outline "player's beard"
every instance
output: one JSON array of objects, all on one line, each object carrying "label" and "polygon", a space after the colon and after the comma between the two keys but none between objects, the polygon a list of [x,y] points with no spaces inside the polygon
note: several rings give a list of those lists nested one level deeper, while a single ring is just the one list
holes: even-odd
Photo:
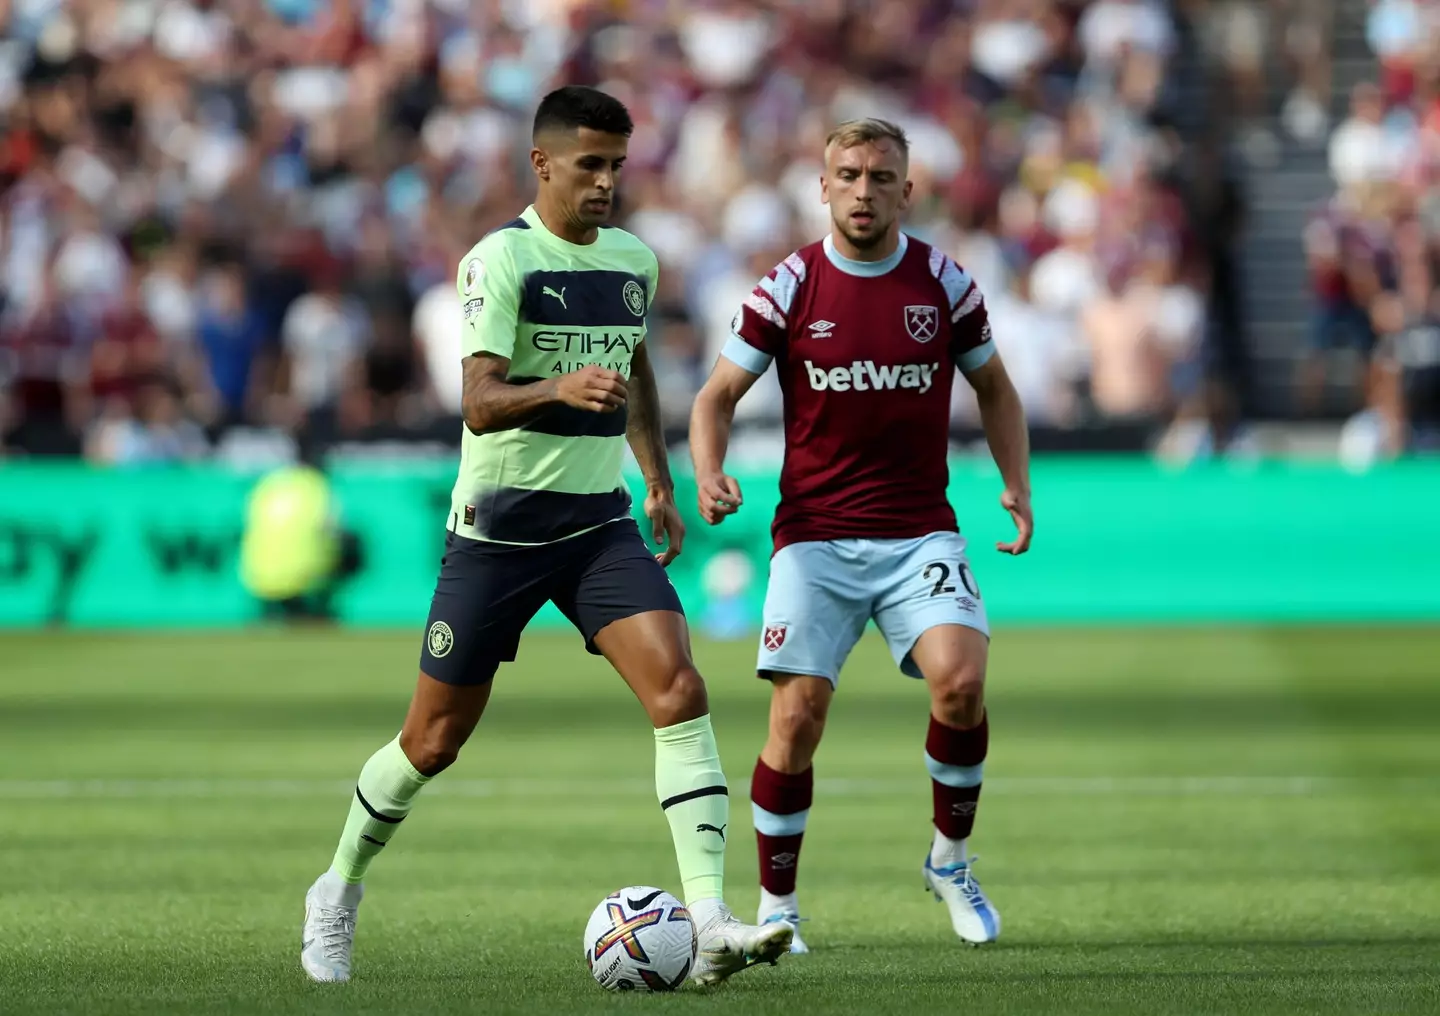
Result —
[{"label": "player's beard", "polygon": [[882,222],[878,217],[872,221],[870,229],[863,233],[856,232],[847,218],[843,220],[838,219],[834,220],[834,224],[844,237],[858,250],[869,250],[881,244],[889,233],[891,222]]},{"label": "player's beard", "polygon": [[581,223],[587,227],[597,227],[605,224],[609,221],[614,209],[614,198],[602,207],[591,204],[589,199],[582,199],[577,208],[577,217]]}]

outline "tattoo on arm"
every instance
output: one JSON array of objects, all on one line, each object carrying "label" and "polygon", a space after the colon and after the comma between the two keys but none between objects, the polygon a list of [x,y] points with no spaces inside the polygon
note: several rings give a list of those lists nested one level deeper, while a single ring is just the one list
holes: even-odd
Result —
[{"label": "tattoo on arm", "polygon": [[516,428],[530,421],[556,402],[554,380],[544,380],[529,384],[515,385],[506,381],[509,359],[488,354],[478,353],[465,358],[463,365],[462,410],[466,426],[474,433],[479,434]]}]

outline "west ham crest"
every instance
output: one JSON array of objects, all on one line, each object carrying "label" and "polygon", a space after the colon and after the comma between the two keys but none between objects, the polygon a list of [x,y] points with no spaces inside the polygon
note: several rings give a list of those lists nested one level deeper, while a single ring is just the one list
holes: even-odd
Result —
[{"label": "west ham crest", "polygon": [[939,316],[937,307],[932,305],[908,305],[904,308],[906,329],[909,335],[918,342],[927,343],[935,337],[938,331]]},{"label": "west ham crest", "polygon": [[774,652],[780,649],[785,642],[787,631],[787,626],[783,624],[777,625],[768,625],[764,628],[763,639],[764,648],[768,651]]}]

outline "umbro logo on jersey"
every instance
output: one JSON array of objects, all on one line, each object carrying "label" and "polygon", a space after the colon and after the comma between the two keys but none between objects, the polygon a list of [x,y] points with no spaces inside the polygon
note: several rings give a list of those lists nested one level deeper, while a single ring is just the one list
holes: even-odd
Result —
[{"label": "umbro logo on jersey", "polygon": [[849,366],[839,366],[828,369],[816,366],[807,360],[805,366],[811,388],[816,391],[853,391],[914,389],[923,394],[932,388],[940,363],[877,365],[873,360],[853,361]]},{"label": "umbro logo on jersey", "polygon": [[564,296],[566,287],[562,287],[558,292],[546,285],[542,290],[542,295],[548,295],[558,300],[561,304],[562,308],[568,310]]},{"label": "umbro logo on jersey", "polygon": [[837,324],[823,319],[808,326],[812,338],[819,339],[823,339],[831,337]]}]

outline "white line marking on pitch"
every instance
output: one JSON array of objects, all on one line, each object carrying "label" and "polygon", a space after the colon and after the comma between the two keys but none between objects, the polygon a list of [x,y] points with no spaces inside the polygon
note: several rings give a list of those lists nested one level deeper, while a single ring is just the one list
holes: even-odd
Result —
[{"label": "white line marking on pitch", "polygon": [[[1127,796],[1131,797],[1240,796],[1324,796],[1365,791],[1440,792],[1440,780],[1419,778],[1280,776],[1093,777],[996,777],[985,780],[986,795],[1019,796]],[[0,800],[35,799],[179,798],[202,799],[239,798],[323,798],[348,795],[355,786],[351,780],[303,779],[106,779],[0,780]],[[579,779],[455,779],[440,779],[426,789],[426,796],[484,797],[568,797],[580,793],[597,797],[631,797],[654,796],[651,780],[618,780],[586,785]],[[911,779],[817,779],[816,793],[834,797],[871,797],[920,792],[926,784],[923,774]]]}]

